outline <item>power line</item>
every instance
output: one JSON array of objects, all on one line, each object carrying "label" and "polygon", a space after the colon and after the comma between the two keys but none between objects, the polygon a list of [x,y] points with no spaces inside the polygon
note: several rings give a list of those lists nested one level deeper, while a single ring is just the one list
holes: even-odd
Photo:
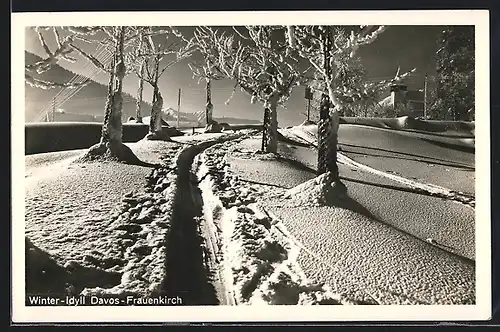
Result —
[{"label": "power line", "polygon": [[[62,100],[58,103],[58,107],[59,107],[67,100],[83,88],[83,86],[74,89],[77,91],[69,91],[72,90],[68,88],[64,88],[60,91],[59,96],[60,98],[62,95]],[[44,115],[47,111],[47,106],[44,106],[46,107],[42,108],[35,119],[35,121],[38,121],[42,116],[42,119]],[[72,83],[79,83],[84,82],[85,79],[88,79],[84,76],[79,74],[79,77]],[[95,76],[95,71],[99,72],[99,69],[95,68],[94,67],[94,71],[91,71],[91,74]]]},{"label": "power line", "polygon": [[[71,84],[76,83],[80,83],[84,82],[85,79],[81,79],[85,76],[75,73],[72,78],[67,82]],[[67,88],[62,88],[53,98],[57,99],[59,97],[64,96],[61,98],[65,98],[70,92],[67,92],[72,89]],[[50,106],[51,101],[50,103],[49,101],[45,106],[41,108],[39,114],[43,114],[47,111]],[[99,45],[100,46],[98,47],[102,49],[97,52],[97,55],[100,57],[102,54],[103,48],[102,50],[103,45]],[[89,68],[87,67],[91,64],[89,60],[87,60],[87,62],[83,68],[84,69]]]},{"label": "power line", "polygon": [[[61,106],[80,91],[85,86],[81,86],[71,91],[70,90],[69,94],[64,100],[59,103],[59,106]],[[113,55],[114,54],[107,49],[105,48],[102,50],[107,51],[103,59],[98,60],[106,66],[113,56]],[[88,79],[91,80],[97,76],[100,72],[99,68],[94,67],[93,73],[87,77],[82,75],[80,76],[84,79],[80,82],[83,82]],[[129,46],[134,43],[134,40],[131,40],[126,43],[125,48]],[[88,59],[87,62],[89,63]],[[135,98],[134,101],[135,103]]]},{"label": "power line", "polygon": [[[64,95],[61,99],[58,104],[58,107],[62,106],[64,103],[78,93],[84,87],[82,84],[82,86],[72,89],[67,88],[65,93],[62,94]],[[80,75],[80,77],[74,82],[77,83],[82,83],[86,80],[88,79],[92,79],[100,73],[100,69],[94,67],[90,74],[85,75]],[[110,58],[109,54],[105,54],[105,56],[99,61],[107,63]],[[103,54],[101,53],[100,52],[99,57]],[[42,110],[42,115],[44,112],[44,110]]]},{"label": "power line", "polygon": [[[85,87],[83,85],[74,89],[67,89],[67,91],[64,96],[63,96],[59,102],[59,106],[60,106],[75,95]],[[94,68],[91,72],[90,74],[84,75],[80,75],[79,79],[74,82],[76,83],[81,83],[85,82],[85,80],[94,78],[101,71],[97,68]],[[103,61],[106,59],[107,62],[107,57],[105,56],[106,57],[100,61]]]},{"label": "power line", "polygon": [[[114,54],[104,47],[96,53],[95,57],[105,65],[107,65],[109,60],[110,60]],[[68,100],[78,93],[84,87],[83,85],[79,87],[74,89],[65,88],[61,90],[70,92],[65,92],[65,96],[64,96],[62,101],[60,101],[58,106],[61,106]],[[84,75],[79,74],[78,80],[75,81],[82,84],[86,80],[91,80],[100,73],[100,68],[93,67],[90,74]],[[45,111],[46,113],[46,108],[41,110],[37,118],[43,118]],[[133,39],[124,46],[127,47],[133,43]],[[103,58],[99,60],[99,57],[104,53],[102,52],[107,51]],[[91,63],[88,59],[85,68]],[[102,44],[99,45],[101,48]]]}]

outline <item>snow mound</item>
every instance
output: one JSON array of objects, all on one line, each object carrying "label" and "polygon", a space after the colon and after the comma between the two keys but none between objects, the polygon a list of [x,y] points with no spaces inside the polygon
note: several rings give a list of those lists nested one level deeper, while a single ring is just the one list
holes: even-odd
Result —
[{"label": "snow mound", "polygon": [[408,128],[409,124],[409,117],[407,116],[397,117],[397,124],[398,128],[399,128],[403,129]]},{"label": "snow mound", "polygon": [[288,128],[283,129],[279,129],[279,133],[283,135],[286,138],[292,141],[303,144],[305,143],[310,145],[317,146],[317,126],[311,126],[299,125],[299,126]]},{"label": "snow mound", "polygon": [[326,195],[328,190],[328,186],[331,186],[328,182],[328,176],[326,173],[303,183],[293,188],[288,190],[285,195],[285,198],[290,198],[294,199],[297,203],[310,206],[311,205],[315,206],[321,205],[326,203]]},{"label": "snow mound", "polygon": [[295,204],[303,206],[319,206],[328,204],[333,199],[338,198],[342,198],[342,194],[345,194],[345,186],[339,182],[330,182],[331,173],[326,173],[318,176],[295,187],[290,189],[284,194],[284,198],[291,199]]}]

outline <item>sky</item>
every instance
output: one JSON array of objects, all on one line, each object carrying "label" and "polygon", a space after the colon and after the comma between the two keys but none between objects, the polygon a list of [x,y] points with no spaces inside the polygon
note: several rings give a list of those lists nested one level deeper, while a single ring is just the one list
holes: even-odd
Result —
[{"label": "sky", "polygon": [[[438,26],[391,26],[372,43],[361,47],[357,54],[361,59],[367,74],[367,79],[372,80],[393,78],[399,65],[402,73],[417,68],[414,76],[408,81],[409,89],[422,89],[424,84],[424,77],[427,72],[431,80],[435,73],[435,58],[437,33],[442,29]],[[160,79],[159,87],[164,99],[164,108],[177,108],[179,88],[181,91],[180,111],[193,113],[203,110],[206,100],[204,83],[194,79],[188,66],[188,62],[200,60],[198,55],[192,58],[186,59],[167,69]],[[262,104],[250,104],[250,97],[238,89],[227,106],[225,103],[233,91],[234,82],[228,80],[212,81],[212,102],[214,106],[214,116],[219,117],[226,116],[258,120],[262,118]],[[306,104],[303,87],[298,87],[294,91],[286,106],[278,109],[278,119],[281,125],[285,126],[292,125],[302,122],[305,117]],[[93,65],[75,55],[78,61],[71,63],[62,60],[57,63],[61,66],[78,74],[95,76],[93,80],[106,85],[108,81],[107,75],[95,69]],[[31,29],[26,29],[25,47],[27,51],[41,56],[45,55],[35,32]],[[136,96],[138,80],[134,75],[128,75],[124,81],[124,91]],[[144,92],[144,99],[150,101],[152,97],[152,89],[146,84]],[[95,53],[97,46],[93,44],[81,45],[88,52]],[[188,36],[193,32],[193,27],[179,27],[180,31]],[[49,45],[55,41],[48,39]]]}]

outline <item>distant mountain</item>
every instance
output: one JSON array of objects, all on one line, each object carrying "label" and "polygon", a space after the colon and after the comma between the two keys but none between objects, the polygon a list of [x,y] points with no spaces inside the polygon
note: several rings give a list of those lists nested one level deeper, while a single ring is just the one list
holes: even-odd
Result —
[{"label": "distant mountain", "polygon": [[[91,119],[95,121],[102,121],[107,92],[107,87],[99,83],[93,81],[82,88],[70,99],[64,103],[61,107],[64,111],[64,116],[56,112],[55,121],[82,121],[82,118]],[[44,108],[51,110],[52,100],[58,94],[61,89],[58,88],[46,90],[32,87],[25,83],[25,112],[26,122],[31,122],[35,120],[41,121],[41,116],[40,111]],[[51,69],[40,75],[36,75],[37,78],[49,81],[62,82],[67,82],[74,77],[74,73],[58,65],[53,65]],[[123,121],[131,116],[135,116],[135,105],[136,99],[128,93],[124,93],[123,116]],[[34,54],[25,51],[25,63],[30,64],[34,63],[42,59]],[[144,101],[141,107],[143,110],[147,110],[151,107]],[[56,108],[61,101],[61,98],[56,98]]]},{"label": "distant mountain", "polygon": [[[61,99],[56,97],[56,111],[54,115],[49,114],[50,121],[72,121],[95,122],[102,122],[107,93],[107,86],[93,81],[81,89],[61,106],[59,106]],[[26,122],[31,122],[46,121],[47,115],[46,111],[52,111],[52,103],[54,96],[58,95],[60,88],[50,89],[46,90],[32,87],[25,83],[25,114]],[[40,75],[34,75],[39,79],[56,82],[67,82],[74,77],[74,73],[56,64],[48,71]],[[136,97],[124,92],[124,100],[122,112],[122,121],[126,122],[129,117],[135,117]],[[256,124],[260,121],[227,117],[214,117],[214,120],[231,124]],[[170,108],[163,109],[163,119],[171,125],[175,126],[177,119],[177,110]],[[196,114],[179,112],[179,122],[196,124],[198,121]],[[25,64],[32,64],[42,59],[36,55],[25,51]],[[147,102],[143,102],[141,108],[143,116],[148,116],[151,105]]]},{"label": "distant mountain", "polygon": [[[260,124],[260,121],[247,119],[238,118],[230,117],[213,117],[214,120],[221,123],[238,124]],[[172,108],[168,108],[163,110],[163,120],[170,122],[173,126],[177,120],[177,110]],[[179,112],[179,122],[186,122],[195,123],[199,122],[197,114],[191,113],[187,113]],[[205,122],[202,120],[202,125]],[[203,111],[200,112],[203,113]],[[204,116],[201,117],[204,118]]]}]

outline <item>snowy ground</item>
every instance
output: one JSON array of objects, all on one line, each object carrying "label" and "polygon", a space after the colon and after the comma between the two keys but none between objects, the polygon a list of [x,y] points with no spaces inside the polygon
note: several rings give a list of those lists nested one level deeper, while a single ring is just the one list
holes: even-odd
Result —
[{"label": "snowy ground", "polygon": [[[475,200],[474,195],[446,188],[448,183],[441,183],[444,187],[428,182],[429,178],[417,179],[405,176],[416,169],[423,168],[426,163],[417,164],[400,169],[405,175],[401,175],[355,161],[342,150],[338,156],[341,178],[351,187],[350,196],[374,215],[385,222],[422,239],[430,239],[445,249],[470,259],[475,259]],[[280,144],[280,153],[288,159],[292,159],[300,165],[307,165],[309,171],[314,171],[317,158],[317,153],[312,148],[285,144]],[[306,141],[314,144],[314,132],[311,127],[296,127],[282,133],[293,139],[299,137]],[[409,139],[397,148],[403,153],[408,153],[419,149],[420,143],[417,138]],[[470,179],[463,180],[464,174],[453,168],[451,172],[437,171],[437,177],[445,176],[450,173],[461,182],[465,182],[474,185]],[[456,153],[454,159],[462,159],[471,157],[457,156],[464,153]],[[384,167],[391,164],[391,159],[385,159]],[[426,150],[429,155],[436,152]],[[257,142],[247,141],[255,146]],[[389,148],[382,143],[381,148]],[[295,175],[302,179],[303,175]]]},{"label": "snowy ground", "polygon": [[[128,144],[140,159],[151,165],[138,166],[109,162],[82,163],[77,159],[85,150],[70,151],[26,156],[25,182],[26,204],[27,293],[124,295],[133,294],[145,296],[176,292],[185,294],[189,304],[473,304],[475,300],[474,257],[474,191],[466,174],[473,173],[473,156],[456,153],[449,153],[449,149],[423,140],[424,147],[411,147],[414,156],[405,156],[415,137],[379,129],[369,135],[359,134],[359,126],[341,125],[341,148],[353,148],[339,155],[341,177],[348,188],[349,197],[342,201],[319,204],[313,200],[322,187],[314,173],[316,160],[314,127],[303,126],[279,130],[289,141],[280,143],[279,155],[259,153],[260,141],[251,130],[213,134],[187,135],[173,138],[173,142],[149,141]],[[381,156],[367,156],[370,149],[385,148]],[[453,168],[445,183],[437,181],[446,173],[445,168]],[[422,164],[433,165],[433,171],[421,172]]]},{"label": "snowy ground", "polygon": [[[468,138],[459,138],[443,137],[434,135],[355,125],[341,125],[339,129],[339,146],[343,155],[363,164],[385,172],[403,176],[416,181],[438,185],[458,192],[462,192],[473,195],[475,188],[475,156],[473,152],[474,144],[474,139]],[[281,129],[280,132],[287,137],[309,143],[317,141],[317,126],[299,126],[286,129]],[[460,151],[461,148],[470,149],[467,151]]]},{"label": "snowy ground", "polygon": [[[96,293],[149,295],[158,292],[164,275],[165,246],[164,239],[169,226],[170,198],[175,189],[171,184],[172,162],[182,145],[174,143],[140,141],[129,145],[143,161],[158,162],[164,157],[160,167],[144,167],[112,162],[81,163],[76,159],[81,154],[68,152],[26,156],[27,179],[26,184],[26,237],[34,247],[26,253],[45,254],[55,263],[65,269],[53,272],[59,275],[47,275],[43,278],[64,280],[63,288],[50,290],[57,293],[83,294]],[[27,292],[47,293],[42,280],[27,278]],[[33,273],[46,274],[42,266],[37,272],[31,264]],[[44,167],[43,160],[50,161],[50,172]]]},{"label": "snowy ground", "polygon": [[[474,262],[465,257],[474,255],[474,222],[472,209],[455,202],[443,202],[442,206],[433,206],[441,199],[433,197],[422,201],[421,195],[405,191],[406,196],[391,204],[391,198],[401,197],[401,193],[389,188],[370,187],[366,196],[367,185],[345,181],[350,197],[346,201],[328,206],[317,206],[307,194],[308,188],[302,187],[295,188],[298,195],[292,199],[282,195],[286,190],[314,177],[311,172],[282,157],[288,154],[295,155],[295,160],[307,155],[313,164],[306,148],[281,144],[281,157],[255,154],[259,146],[259,138],[243,140],[228,158],[231,168],[241,183],[263,184],[264,192],[257,195],[261,204],[276,222],[287,227],[297,246],[301,248],[297,261],[307,276],[317,282],[328,280],[330,286],[344,298],[360,303],[401,304],[472,304],[475,300]],[[341,175],[354,175],[364,180],[370,179],[374,184],[386,184],[391,181],[346,165],[341,167]],[[358,202],[360,196],[367,198],[363,202],[373,202],[367,208]],[[444,245],[451,241],[454,248]],[[309,189],[318,188],[309,183]]]},{"label": "snowy ground", "polygon": [[174,142],[150,141],[143,140],[136,143],[127,144],[145,164],[140,166],[111,162],[83,162],[79,159],[86,150],[78,150],[25,156],[25,188],[26,218],[25,231],[27,251],[27,292],[40,294],[125,295],[153,296],[164,292],[168,282],[166,269],[172,255],[167,252],[174,215],[174,204],[180,190],[177,186],[178,175],[183,173],[182,166],[189,168],[190,164],[184,165],[179,164],[179,157],[240,134],[202,134],[190,138],[176,137]]},{"label": "snowy ground", "polygon": [[235,304],[340,304],[349,302],[332,292],[331,288],[320,283],[314,284],[305,276],[296,259],[300,250],[289,238],[285,228],[270,217],[258,202],[277,193],[261,185],[242,182],[230,171],[225,155],[235,142],[222,143],[206,150],[199,159],[198,174],[204,205],[205,219],[213,233],[212,250],[221,264],[220,273],[228,283],[227,292]]}]

